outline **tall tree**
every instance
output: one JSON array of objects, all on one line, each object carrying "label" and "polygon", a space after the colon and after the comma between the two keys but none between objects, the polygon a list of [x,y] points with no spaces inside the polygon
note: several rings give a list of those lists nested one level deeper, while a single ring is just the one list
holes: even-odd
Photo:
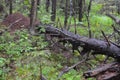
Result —
[{"label": "tall tree", "polygon": [[62,10],[64,7],[64,0],[60,0],[60,5],[59,5]]},{"label": "tall tree", "polygon": [[79,7],[79,19],[77,20],[82,21],[82,14],[83,16],[82,12],[83,4],[82,5],[83,1],[82,3],[83,0],[80,0],[78,1],[79,5],[78,3]]},{"label": "tall tree", "polygon": [[86,16],[87,20],[88,26],[89,38],[93,37],[92,36],[92,33],[90,25],[90,21],[89,18],[91,9],[92,3],[93,0],[90,0],[89,3]]},{"label": "tall tree", "polygon": [[53,21],[55,21],[56,17],[56,0],[52,0],[52,6],[51,19]]},{"label": "tall tree", "polygon": [[73,2],[74,1],[70,0],[70,17],[72,17],[73,13]]},{"label": "tall tree", "polygon": [[31,5],[30,18],[30,32],[33,36],[35,33],[34,29],[35,30],[34,24],[36,20],[37,10],[37,0],[31,0]]},{"label": "tall tree", "polygon": [[49,12],[50,0],[46,0],[46,12]]},{"label": "tall tree", "polygon": [[12,14],[12,8],[13,10],[12,5],[13,7],[12,1],[14,0],[8,0],[9,2],[9,14]]},{"label": "tall tree", "polygon": [[116,2],[117,9],[117,13],[120,14],[120,1],[118,0]]},{"label": "tall tree", "polygon": [[68,14],[68,0],[66,0],[65,7],[65,16],[64,25],[65,30],[67,26]]},{"label": "tall tree", "polygon": [[0,5],[0,13],[3,12],[4,12],[4,7],[1,3]]},{"label": "tall tree", "polygon": [[74,14],[75,16],[78,12],[78,4],[79,0],[73,0],[73,4]]}]

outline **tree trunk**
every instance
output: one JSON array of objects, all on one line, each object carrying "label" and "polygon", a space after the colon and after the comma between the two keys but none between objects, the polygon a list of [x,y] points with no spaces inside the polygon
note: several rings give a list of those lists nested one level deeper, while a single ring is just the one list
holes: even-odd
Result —
[{"label": "tree trunk", "polygon": [[[92,52],[93,56],[95,54],[101,54],[106,55],[113,58],[119,62],[120,62],[120,46],[112,42],[109,43],[110,45],[109,47],[108,43],[108,42],[102,40],[98,40],[93,38],[90,38],[78,35],[79,34],[75,34],[64,29],[65,30],[62,30],[55,28],[51,26],[47,26],[45,27],[45,31],[48,35],[49,33],[52,37],[56,37],[61,39],[62,37],[62,41],[64,41],[68,42],[72,44],[72,46],[76,46],[76,48],[79,48],[79,46],[83,47],[85,49],[83,49],[86,53],[84,54],[89,54],[87,53],[93,51]],[[82,54],[82,51],[81,52]]]},{"label": "tree trunk", "polygon": [[60,8],[63,9],[64,9],[64,1],[62,0],[60,0]]},{"label": "tree trunk", "polygon": [[89,3],[86,16],[88,25],[88,29],[89,37],[90,39],[92,37],[92,33],[90,23],[90,18],[89,20],[91,8],[92,2],[92,0],[90,0]]},{"label": "tree trunk", "polygon": [[119,15],[120,13],[120,1],[117,1],[116,5],[117,7],[117,11]]},{"label": "tree trunk", "polygon": [[46,0],[46,12],[49,12],[50,0]]},{"label": "tree trunk", "polygon": [[66,30],[67,26],[68,21],[67,23],[68,17],[68,0],[66,0],[65,6],[66,4],[65,9],[65,14],[64,27]]},{"label": "tree trunk", "polygon": [[35,31],[34,27],[34,24],[36,19],[37,9],[37,0],[31,0],[31,5],[30,18],[30,33],[34,35],[35,33],[34,29]]},{"label": "tree trunk", "polygon": [[71,18],[74,12],[73,11],[73,2],[74,1],[70,0],[70,16]]},{"label": "tree trunk", "polygon": [[56,0],[52,0],[52,10],[51,17],[51,21],[55,21],[56,17]]},{"label": "tree trunk", "polygon": [[12,8],[13,10],[12,5],[12,0],[9,0],[9,14],[12,14]]},{"label": "tree trunk", "polygon": [[82,21],[82,12],[83,14],[82,9],[83,7],[82,0],[79,0],[79,19],[77,20]]}]

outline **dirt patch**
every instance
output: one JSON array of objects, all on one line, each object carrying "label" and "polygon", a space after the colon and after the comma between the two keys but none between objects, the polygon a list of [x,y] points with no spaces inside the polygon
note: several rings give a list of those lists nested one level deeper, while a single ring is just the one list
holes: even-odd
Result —
[{"label": "dirt patch", "polygon": [[[30,18],[25,16],[22,14],[18,12],[14,13],[10,15],[9,15],[5,18],[1,24],[7,26],[5,27],[9,27],[11,25],[10,29],[9,30],[10,32],[14,32],[16,30],[24,29],[28,29],[30,26]],[[35,24],[34,22],[34,25],[38,25],[40,23],[39,20],[36,20]]]}]

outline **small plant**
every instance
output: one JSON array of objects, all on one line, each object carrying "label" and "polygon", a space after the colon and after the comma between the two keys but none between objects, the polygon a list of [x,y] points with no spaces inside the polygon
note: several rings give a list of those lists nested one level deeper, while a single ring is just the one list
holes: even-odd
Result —
[{"label": "small plant", "polygon": [[[0,79],[1,80],[3,78],[5,78],[4,72],[6,74],[7,72],[9,75],[8,71],[9,73],[10,64],[14,63],[11,61],[19,61],[20,58],[26,55],[26,57],[29,56],[29,53],[35,51],[37,51],[46,47],[47,45],[47,43],[42,40],[44,40],[42,36],[33,36],[29,35],[27,30],[19,30],[12,35],[8,32],[6,32],[2,35],[0,37],[0,54],[1,52],[0,57],[0,76],[4,76],[1,78]],[[38,56],[40,55],[35,53],[33,56]],[[5,70],[2,68],[5,67]],[[17,64],[19,65],[22,63]],[[13,66],[15,66],[14,64]],[[7,75],[6,76],[7,78]]]}]

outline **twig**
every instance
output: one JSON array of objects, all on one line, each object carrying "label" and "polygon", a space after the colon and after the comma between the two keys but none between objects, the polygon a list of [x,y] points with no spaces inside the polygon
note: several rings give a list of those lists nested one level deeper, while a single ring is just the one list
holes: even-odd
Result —
[{"label": "twig", "polygon": [[106,14],[107,16],[113,19],[116,23],[120,25],[120,19],[117,17],[111,14]]},{"label": "twig", "polygon": [[89,37],[90,39],[92,36],[92,34],[90,24],[90,20],[89,19],[90,13],[92,2],[92,0],[90,0],[88,8],[86,17],[87,19],[88,25]]},{"label": "twig", "polygon": [[110,47],[110,43],[104,32],[101,30],[102,34],[104,37],[107,43],[108,43],[108,47]]},{"label": "twig", "polygon": [[76,22],[76,17],[74,17],[74,22],[75,34],[77,34]]},{"label": "twig", "polygon": [[63,71],[62,70],[58,76],[58,78],[59,80],[61,76],[69,71],[78,65],[79,65],[87,60],[87,59],[88,58],[84,59],[83,60],[78,62],[78,63],[75,64],[70,67],[65,68]]},{"label": "twig", "polygon": [[118,33],[118,35],[120,35],[120,31],[116,29],[114,25],[111,26],[113,27],[114,31]]},{"label": "twig", "polygon": [[0,36],[1,35],[6,31],[7,31],[16,23],[22,20],[22,18],[20,18],[18,19],[9,25],[7,29],[4,29],[4,30],[0,32]]},{"label": "twig", "polygon": [[[104,72],[108,71],[109,73],[108,74],[112,72],[113,73],[117,75],[116,73],[118,73],[117,70],[114,69],[120,69],[119,68],[119,63],[115,62],[112,63],[106,64],[105,64],[96,68],[96,69],[88,71],[83,74],[84,77],[87,78],[99,76],[104,75],[104,77],[102,78],[110,77],[112,77],[112,75],[110,75],[108,76],[109,75],[105,76],[107,74]],[[103,80],[108,80],[109,79],[105,79]],[[117,72],[114,72],[115,70]],[[102,80],[104,79],[102,79],[100,79]],[[118,70],[118,71],[119,71],[120,70]],[[101,73],[102,73],[102,74],[101,75]]]}]

